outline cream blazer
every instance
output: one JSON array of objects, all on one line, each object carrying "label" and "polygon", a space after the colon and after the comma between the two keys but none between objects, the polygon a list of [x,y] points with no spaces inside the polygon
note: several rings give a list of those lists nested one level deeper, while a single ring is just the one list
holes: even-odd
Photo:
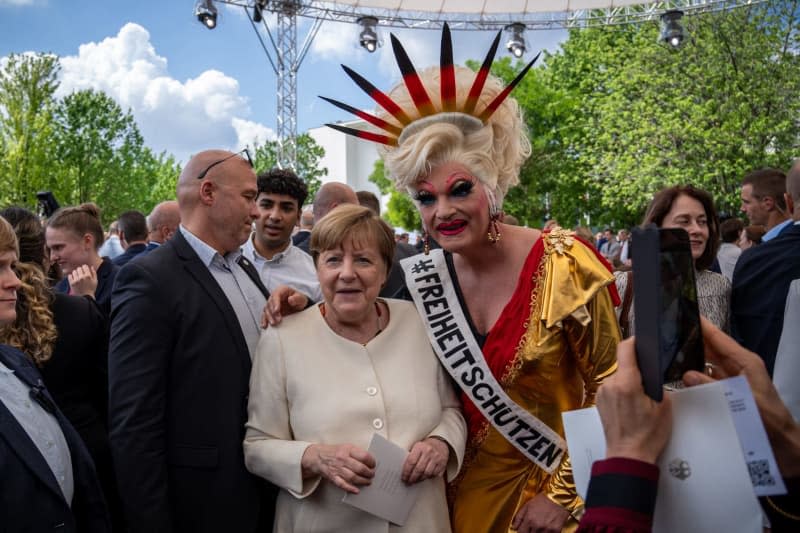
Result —
[{"label": "cream blazer", "polygon": [[309,444],[353,444],[366,450],[375,432],[409,451],[414,443],[434,434],[446,440],[452,449],[446,475],[452,481],[461,466],[466,438],[466,425],[449,378],[432,351],[423,325],[412,303],[398,300],[386,300],[390,318],[388,326],[365,346],[340,337],[327,326],[317,306],[285,318],[279,327],[270,327],[262,335],[253,361],[244,452],[247,469],[281,487],[277,503],[274,532],[376,533],[393,531],[434,533],[450,531],[444,478],[422,480],[414,507],[405,526],[401,528],[341,502],[344,492],[326,480],[318,478],[302,480],[301,457]]}]

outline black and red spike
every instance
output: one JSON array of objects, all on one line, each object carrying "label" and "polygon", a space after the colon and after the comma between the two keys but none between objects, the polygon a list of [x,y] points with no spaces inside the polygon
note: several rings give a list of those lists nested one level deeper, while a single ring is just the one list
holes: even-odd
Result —
[{"label": "black and red spike", "polygon": [[523,78],[538,59],[541,54],[541,52],[535,56],[532,61],[528,63],[512,81],[482,112],[478,117],[482,122],[486,123],[491,116],[507,97],[510,93]]},{"label": "black and red spike", "polygon": [[[417,72],[400,42],[395,36],[391,35],[393,50],[406,87],[419,115],[413,118],[386,94],[382,92],[356,72],[344,65],[341,66],[351,79],[379,105],[402,125],[400,127],[376,116],[330,98],[320,97],[328,102],[391,134],[387,135],[334,124],[325,125],[349,135],[390,146],[396,146],[404,128],[419,118],[432,116],[439,113],[426,90]],[[449,26],[446,22],[443,26],[440,61],[440,95],[442,112],[458,112],[473,116],[485,124],[535,63],[540,54],[527,64],[508,86],[490,102],[479,115],[474,112],[482,93],[500,42],[501,32],[497,34],[475,78],[462,109],[458,109],[452,40]]]},{"label": "black and red spike", "polygon": [[464,107],[463,112],[469,114],[473,114],[476,105],[482,92],[485,82],[487,78],[499,44],[502,32],[498,32],[478,72],[469,93]]},{"label": "black and red spike", "polygon": [[395,35],[391,34],[390,36],[393,49],[397,63],[403,77],[404,82],[421,118],[422,117],[433,115],[436,111],[431,100],[406,52]]},{"label": "black and red spike", "polygon": [[456,90],[452,42],[450,30],[448,24],[444,23],[442,35],[440,62],[441,88],[441,96],[442,110],[446,112],[456,111]]},{"label": "black and red spike", "polygon": [[369,123],[390,133],[396,136],[399,136],[403,129],[399,127],[371,114],[330,98],[323,96],[318,97],[338,107],[355,115]]},{"label": "black and red spike", "polygon": [[370,141],[391,146],[397,146],[397,138],[371,132],[334,124],[328,123],[325,125],[331,128],[342,132],[346,134]]},{"label": "black and red spike", "polygon": [[412,120],[394,101],[357,73],[345,65],[341,65],[345,71],[364,92],[368,94],[371,98],[399,121],[404,126],[409,124]]}]

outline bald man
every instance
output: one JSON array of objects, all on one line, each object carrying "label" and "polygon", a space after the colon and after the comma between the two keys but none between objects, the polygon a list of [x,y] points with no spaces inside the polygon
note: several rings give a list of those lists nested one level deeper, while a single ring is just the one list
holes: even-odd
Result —
[{"label": "bald man", "polygon": [[156,205],[147,217],[148,237],[147,247],[143,253],[148,253],[169,240],[176,232],[180,223],[180,212],[178,202],[173,200],[168,201],[164,201]]},{"label": "bald man", "polygon": [[[315,196],[312,209],[314,224],[318,223],[324,216],[338,205],[347,204],[353,204],[358,205],[359,201],[355,191],[346,184],[337,182],[331,182],[325,184],[320,187]],[[309,254],[310,239],[305,239],[296,246]]]},{"label": "bald man", "polygon": [[774,238],[742,253],[734,269],[732,284],[731,305],[731,333],[742,345],[761,356],[764,360],[768,371],[772,375],[782,329],[787,295],[792,281],[800,278],[800,160],[798,160],[788,174],[785,183],[786,192],[781,200],[791,217],[791,223]]},{"label": "bald man", "polygon": [[111,444],[129,533],[150,532],[243,532],[270,531],[273,517],[275,488],[246,471],[242,448],[245,427],[251,358],[259,336],[259,318],[267,297],[252,264],[240,262],[240,247],[250,235],[252,222],[258,216],[256,178],[247,156],[211,149],[190,159],[178,180],[177,195],[181,224],[170,240],[152,252],[121,269],[112,297],[112,320],[109,359],[109,407]]}]

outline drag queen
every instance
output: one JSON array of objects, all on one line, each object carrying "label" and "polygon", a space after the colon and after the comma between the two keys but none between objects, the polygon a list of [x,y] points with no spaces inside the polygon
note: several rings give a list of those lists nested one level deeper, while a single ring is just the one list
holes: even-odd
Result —
[{"label": "drag queen", "polygon": [[386,95],[345,66],[345,70],[381,107],[376,117],[331,99],[326,100],[361,117],[378,129],[360,130],[334,125],[339,130],[380,144],[387,173],[399,189],[407,191],[418,207],[426,234],[443,248],[403,260],[407,283],[439,358],[460,387],[470,437],[463,470],[451,489],[454,532],[573,531],[584,507],[577,495],[563,437],[561,412],[593,405],[597,387],[616,369],[615,350],[620,335],[613,309],[618,300],[609,268],[593,250],[568,231],[558,228],[548,232],[506,225],[501,222],[502,203],[507,190],[519,182],[519,169],[531,152],[519,104],[507,95],[534,63],[529,64],[507,88],[488,74],[499,40],[499,34],[478,73],[453,65],[449,28],[444,27],[441,65],[417,73],[398,40],[392,35],[392,44],[404,80]]}]

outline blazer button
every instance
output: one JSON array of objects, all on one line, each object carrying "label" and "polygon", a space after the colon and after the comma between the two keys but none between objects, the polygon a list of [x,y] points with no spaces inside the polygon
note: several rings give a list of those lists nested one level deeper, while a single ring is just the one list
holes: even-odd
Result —
[{"label": "blazer button", "polygon": [[376,387],[372,386],[368,387],[367,387],[366,391],[368,395],[373,396],[374,396],[377,394],[378,390]]},{"label": "blazer button", "polygon": [[383,428],[384,424],[382,420],[378,418],[377,418],[373,420],[372,424],[375,429],[379,430]]}]

